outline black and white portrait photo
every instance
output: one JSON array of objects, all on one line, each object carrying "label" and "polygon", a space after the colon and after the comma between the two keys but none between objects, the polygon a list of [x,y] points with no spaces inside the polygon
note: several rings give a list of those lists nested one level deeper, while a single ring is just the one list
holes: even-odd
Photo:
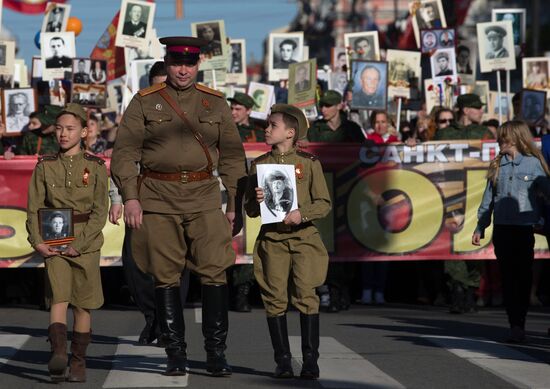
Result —
[{"label": "black and white portrait photo", "polygon": [[118,25],[115,45],[121,47],[133,47],[147,49],[150,39],[155,9],[155,3],[137,0],[122,0],[120,12],[120,19]]},{"label": "black and white portrait photo", "polygon": [[141,89],[145,88],[149,86],[149,72],[153,65],[158,60],[152,59],[148,60],[135,60],[131,62],[131,70],[130,74],[131,86],[133,93],[137,93]]},{"label": "black and white portrait photo", "polygon": [[451,82],[455,82],[457,76],[456,67],[455,48],[449,49],[440,49],[434,52],[430,59],[432,74],[432,78],[436,83],[440,83],[450,79]]},{"label": "black and white portrait photo", "polygon": [[248,89],[248,94],[252,97],[255,102],[250,117],[263,120],[267,118],[270,108],[274,99],[274,86],[272,85],[255,82],[250,82]]},{"label": "black and white portrait photo", "polygon": [[77,58],[73,60],[73,67],[72,71],[73,77],[73,83],[78,84],[90,84],[91,82],[90,74],[91,60],[86,58]]},{"label": "black and white portrait photo", "polygon": [[488,72],[496,70],[514,70],[516,67],[515,52],[513,42],[512,22],[508,21],[477,23],[477,33],[479,48],[479,56],[481,72]]},{"label": "black and white portrait photo", "polygon": [[332,50],[331,61],[331,65],[333,72],[337,72],[346,71],[347,69],[346,49],[343,47],[333,47]]},{"label": "black and white portrait photo", "polygon": [[88,107],[98,108],[102,108],[106,107],[107,99],[106,93],[107,89],[106,85],[102,84],[72,84],[71,98],[71,102],[76,103]]},{"label": "black and white portrait photo", "polygon": [[455,39],[455,29],[443,29],[420,30],[421,42],[421,49],[422,53],[429,53],[437,49],[448,48],[455,47],[456,44]]},{"label": "black and white portrait photo", "polygon": [[257,164],[257,170],[258,186],[262,188],[264,193],[264,200],[260,205],[262,224],[268,224],[283,221],[287,214],[291,211],[297,208],[297,198],[295,169],[294,165],[272,164]]},{"label": "black and white portrait photo", "polygon": [[227,39],[224,20],[211,20],[191,23],[191,32],[192,36],[202,39],[207,42],[206,46],[201,48],[201,61],[199,69],[200,70],[226,69],[229,55],[229,46],[227,43]]},{"label": "black and white portrait photo", "polygon": [[303,59],[303,41],[303,32],[297,33],[272,33],[269,37],[269,81],[278,81],[284,79],[288,79],[288,69],[290,64],[301,62]]},{"label": "black and white portrait photo", "polygon": [[477,61],[477,46],[476,42],[472,40],[473,41],[460,41],[457,46],[455,51],[456,53],[456,61],[457,73],[461,80],[461,84],[473,85],[476,79]]},{"label": "black and white portrait photo", "polygon": [[93,59],[91,62],[91,67],[89,72],[89,76],[91,83],[96,84],[105,84],[107,80],[107,72],[106,74],[107,66],[107,62],[104,60],[97,60]]},{"label": "black and white portrait photo", "polygon": [[64,4],[49,2],[46,7],[46,10],[42,24],[41,32],[62,32],[66,31],[67,22],[68,20],[71,6],[68,4]]},{"label": "black and white portrait photo", "polygon": [[546,98],[547,92],[543,91],[523,89],[521,92],[520,107],[520,113],[519,117],[526,121],[529,125],[534,125],[538,123],[543,120],[545,115],[546,109]]},{"label": "black and white portrait photo", "polygon": [[291,64],[289,68],[288,103],[296,106],[303,107],[311,105],[315,105],[316,99],[316,95],[317,79],[316,75],[317,65],[316,57],[307,61],[300,62],[296,64]]},{"label": "black and white portrait photo", "polygon": [[56,245],[62,242],[67,243],[71,241],[74,235],[74,231],[72,213],[72,209],[68,208],[44,208],[38,210],[39,222],[39,226],[40,234],[46,244],[52,245]]},{"label": "black and white portrait photo", "polygon": [[226,83],[229,84],[245,85],[247,82],[246,49],[246,43],[244,39],[230,39],[230,51],[229,58],[228,71],[226,75]]},{"label": "black and white portrait photo", "polygon": [[15,50],[15,42],[6,40],[0,40],[0,75],[14,75]]},{"label": "black and white portrait photo", "polygon": [[62,78],[65,76],[65,71],[71,71],[72,65],[72,59],[75,55],[75,39],[74,32],[63,32],[59,33],[41,33],[41,55],[46,67],[43,72],[43,79],[48,80]]},{"label": "black and white portrait photo", "polygon": [[513,37],[513,42],[514,46],[518,47],[525,43],[526,39],[526,8],[513,8],[509,9],[492,9],[492,21],[509,21],[512,23]]},{"label": "black and white portrait photo", "polygon": [[412,16],[414,33],[418,48],[421,47],[420,30],[439,29],[447,27],[445,16],[441,0],[423,0],[419,1],[416,1],[409,3],[410,12]]},{"label": "black and white portrait photo", "polygon": [[29,115],[38,109],[37,108],[34,88],[22,88],[20,89],[3,89],[2,100],[2,111],[3,121],[6,127],[6,135],[18,135],[25,127],[29,122]]},{"label": "black and white portrait photo", "polygon": [[380,58],[379,39],[377,31],[370,31],[368,32],[348,33],[344,34],[344,42],[346,47],[351,50],[347,54],[347,60],[348,70],[350,67],[350,61],[354,59],[373,61],[378,61]]},{"label": "black and white portrait photo", "polygon": [[333,72],[330,74],[329,83],[329,89],[338,91],[340,94],[344,95],[348,84],[348,73],[345,71],[341,71],[339,72]]},{"label": "black and white portrait photo", "polygon": [[546,57],[531,57],[531,58],[522,58],[523,64],[522,68],[523,74],[523,87],[526,89],[544,90],[549,89],[550,81],[550,58]]},{"label": "black and white portrait photo", "polygon": [[353,82],[352,97],[351,108],[362,108],[372,110],[385,110],[387,105],[387,76],[388,66],[387,62],[352,60],[351,65],[351,78]]}]

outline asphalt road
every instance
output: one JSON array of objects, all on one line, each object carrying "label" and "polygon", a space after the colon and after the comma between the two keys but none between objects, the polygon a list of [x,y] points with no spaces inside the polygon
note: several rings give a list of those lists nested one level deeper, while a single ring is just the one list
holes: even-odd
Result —
[{"label": "asphalt road", "polygon": [[[138,346],[136,340],[144,322],[138,311],[110,306],[93,313],[93,343],[88,350],[88,381],[83,384],[58,384],[64,387],[73,386],[80,388],[143,388],[166,387],[219,388],[374,388],[378,389],[401,388],[550,388],[550,338],[546,335],[550,322],[550,313],[545,308],[530,312],[527,323],[529,344],[513,347],[501,342],[508,334],[505,313],[500,309],[485,309],[476,314],[452,315],[442,308],[390,304],[382,307],[353,306],[348,312],[321,315],[321,379],[312,383],[298,379],[278,380],[271,378],[274,365],[264,312],[259,308],[248,314],[230,313],[230,336],[228,342],[227,357],[235,372],[231,378],[212,378],[205,372],[199,309],[186,309],[187,336],[191,373],[185,377],[172,378],[163,376],[164,350],[153,346]],[[5,307],[0,307],[0,388],[52,388],[46,366],[49,355],[47,336],[48,314],[33,307]],[[299,314],[294,311],[289,313],[289,329],[296,373],[300,371]]]}]

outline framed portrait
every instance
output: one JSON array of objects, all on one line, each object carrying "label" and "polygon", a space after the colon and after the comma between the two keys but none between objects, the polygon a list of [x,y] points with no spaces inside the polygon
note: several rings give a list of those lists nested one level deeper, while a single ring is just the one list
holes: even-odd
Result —
[{"label": "framed portrait", "polygon": [[379,37],[377,31],[371,31],[369,32],[364,32],[348,33],[344,34],[344,41],[347,49],[346,56],[348,71],[351,69],[351,60],[358,60],[379,61],[380,59]]},{"label": "framed portrait", "polygon": [[435,83],[442,83],[449,79],[453,83],[457,81],[457,72],[456,65],[455,48],[450,48],[448,49],[438,49],[431,55],[430,59],[432,78]]},{"label": "framed portrait", "polygon": [[201,61],[199,69],[201,70],[224,69],[226,71],[229,53],[229,46],[227,42],[224,20],[215,20],[202,22],[191,23],[191,30],[192,36],[203,39],[209,43],[201,49]]},{"label": "framed portrait", "polygon": [[158,60],[152,59],[147,60],[135,60],[131,62],[130,75],[131,85],[131,89],[134,94],[141,90],[141,89],[149,87],[149,74],[150,70],[153,65]]},{"label": "framed portrait", "polygon": [[421,69],[420,65],[421,59],[421,53],[414,51],[393,50],[389,49],[386,54],[386,59],[388,63],[388,93],[389,97],[399,97],[410,98],[411,93],[411,89],[419,89],[419,82],[421,74]]},{"label": "framed portrait", "polygon": [[388,62],[378,61],[351,60],[351,80],[353,83],[351,107],[357,109],[380,110],[385,110],[387,106],[388,95],[387,91],[388,87],[387,83],[388,67]]},{"label": "framed portrait", "polygon": [[41,43],[41,56],[45,66],[43,72],[43,80],[60,79],[65,78],[65,72],[71,72],[72,66],[72,60],[75,56],[75,37],[74,32],[63,32],[59,33],[41,33],[40,37]]},{"label": "framed portrait", "polygon": [[480,68],[482,73],[498,70],[514,70],[516,67],[516,59],[514,51],[512,26],[512,22],[508,21],[503,21],[499,22],[477,23],[477,35],[479,47],[479,54]]},{"label": "framed portrait", "polygon": [[233,84],[242,85],[246,85],[247,81],[247,73],[246,50],[246,41],[243,39],[231,39],[229,46],[230,46],[229,63],[228,70],[226,76],[226,83]]},{"label": "framed portrait", "polygon": [[133,47],[147,50],[150,42],[153,22],[156,6],[154,2],[150,2],[138,0],[122,0],[121,4],[119,21],[116,36],[115,45],[119,47]]},{"label": "framed portrait", "polygon": [[15,41],[0,40],[0,75],[7,75],[14,74],[15,49]]},{"label": "framed portrait", "polygon": [[444,12],[441,0],[421,0],[419,1],[413,1],[409,3],[409,10],[412,17],[414,35],[417,43],[417,47],[421,48],[420,30],[425,30],[446,28],[447,26]]},{"label": "framed portrait", "polygon": [[456,34],[455,29],[451,28],[444,29],[440,29],[420,30],[421,42],[421,53],[429,53],[437,49],[452,48],[456,46]]},{"label": "framed portrait", "polygon": [[121,108],[123,100],[123,96],[124,84],[122,80],[119,78],[114,80],[108,81],[107,86],[107,95],[106,108],[113,110],[119,113],[121,112]]},{"label": "framed portrait", "polygon": [[288,101],[287,103],[300,107],[315,105],[316,97],[317,75],[317,65],[316,58],[310,60],[289,65]]},{"label": "framed portrait", "polygon": [[505,9],[492,9],[492,21],[512,21],[513,37],[513,42],[515,49],[516,56],[520,54],[521,50],[521,46],[526,43],[526,9],[522,8],[509,8]]},{"label": "framed portrait", "polygon": [[310,106],[301,108],[302,111],[308,120],[311,121],[317,120],[319,117],[318,111],[316,105],[312,105]]},{"label": "framed portrait", "polygon": [[50,32],[55,33],[62,32],[66,31],[66,28],[69,17],[70,10],[71,6],[68,4],[64,4],[53,2],[47,2],[46,9],[41,28],[41,32]]},{"label": "framed portrait", "polygon": [[107,61],[105,60],[91,59],[91,65],[89,75],[92,84],[98,84],[105,85],[107,80]]},{"label": "framed portrait", "polygon": [[550,89],[550,58],[546,57],[531,57],[531,58],[522,58],[523,67],[522,65],[522,72],[523,88],[527,89],[544,90]]},{"label": "framed portrait", "polygon": [[24,59],[14,59],[14,84],[21,88],[26,88],[30,87],[28,76],[28,68],[26,64]]},{"label": "framed portrait", "polygon": [[33,112],[37,110],[37,104],[35,92],[34,88],[21,88],[17,89],[2,89],[2,119],[6,127],[6,132],[3,136],[15,136],[20,134],[21,132],[29,122],[29,115]]},{"label": "framed portrait", "polygon": [[74,233],[73,212],[72,208],[43,208],[38,210],[39,231],[42,238],[46,244],[54,248],[63,249],[67,247],[69,243],[74,240]]},{"label": "framed portrait", "polygon": [[471,40],[469,41],[460,41],[456,48],[456,62],[457,72],[462,84],[471,85],[475,84],[477,68],[477,45],[475,41]]},{"label": "framed portrait", "polygon": [[296,179],[295,166],[283,164],[256,164],[258,186],[262,188],[264,193],[264,200],[260,204],[261,224],[268,224],[282,222],[289,212],[298,208]]},{"label": "framed portrait", "polygon": [[490,91],[489,94],[489,110],[488,116],[494,118],[498,119],[500,106],[502,110],[503,119],[514,117],[513,113],[512,100],[513,94],[509,94],[502,92],[499,100],[498,92]]},{"label": "framed portrait", "polygon": [[72,84],[71,98],[71,102],[80,104],[87,107],[100,108],[105,108],[107,103],[107,90],[106,85],[102,84],[76,84]]},{"label": "framed portrait", "polygon": [[91,62],[90,58],[74,58],[72,65],[72,82],[76,84],[90,84],[91,82],[90,76]]},{"label": "framed portrait", "polygon": [[536,90],[522,89],[521,93],[520,104],[520,108],[519,117],[523,119],[527,123],[530,125],[535,125],[544,119],[546,111],[546,98],[547,92],[545,91]]},{"label": "framed portrait", "polygon": [[333,72],[347,71],[347,64],[346,51],[345,47],[333,47],[331,50],[331,68]]},{"label": "framed portrait", "polygon": [[272,33],[269,35],[268,50],[268,61],[269,71],[268,80],[271,81],[288,80],[288,69],[290,64],[303,61],[303,51],[304,41],[303,32],[294,32],[292,33]]},{"label": "framed portrait", "polygon": [[337,91],[343,95],[344,95],[348,84],[348,72],[346,71],[342,71],[340,72],[332,72],[329,77],[328,89],[336,90]]},{"label": "framed portrait", "polygon": [[266,119],[269,113],[271,106],[271,104],[274,99],[274,89],[273,85],[257,83],[258,82],[249,82],[248,94],[255,100],[255,105],[252,109],[251,116],[253,118],[264,120]]}]

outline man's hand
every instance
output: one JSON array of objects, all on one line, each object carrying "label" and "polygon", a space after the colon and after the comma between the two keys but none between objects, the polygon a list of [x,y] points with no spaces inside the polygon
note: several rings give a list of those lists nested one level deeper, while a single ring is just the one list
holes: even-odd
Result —
[{"label": "man's hand", "polygon": [[301,224],[302,220],[301,212],[297,209],[292,211],[284,218],[283,223],[287,225],[297,225]]},{"label": "man's hand", "polygon": [[236,215],[235,211],[230,211],[232,212],[226,212],[225,215],[230,225],[232,231],[233,229]]},{"label": "man's hand", "polygon": [[9,147],[4,153],[4,158],[5,160],[9,160],[13,159],[15,155],[12,150],[12,147]]},{"label": "man's hand", "polygon": [[255,188],[256,194],[256,198],[258,203],[262,203],[260,202],[264,201],[264,193],[262,188],[261,187],[257,187]]},{"label": "man's hand", "polygon": [[123,207],[122,204],[112,204],[109,210],[109,219],[110,223],[117,225],[119,225],[118,219],[119,220],[120,219],[122,215],[122,211]]},{"label": "man's hand", "polygon": [[136,229],[140,228],[142,224],[142,214],[143,216],[142,208],[138,199],[132,199],[126,201],[124,205],[124,220],[127,225],[131,228]]},{"label": "man's hand", "polygon": [[75,257],[80,256],[80,253],[77,251],[71,246],[70,246],[60,253],[63,255],[71,257]]},{"label": "man's hand", "polygon": [[472,244],[476,246],[480,246],[481,234],[478,232],[474,232],[472,236]]},{"label": "man's hand", "polygon": [[56,255],[60,254],[59,253],[51,248],[51,247],[44,243],[41,243],[37,245],[36,244],[35,249],[39,254],[45,258],[50,257]]}]

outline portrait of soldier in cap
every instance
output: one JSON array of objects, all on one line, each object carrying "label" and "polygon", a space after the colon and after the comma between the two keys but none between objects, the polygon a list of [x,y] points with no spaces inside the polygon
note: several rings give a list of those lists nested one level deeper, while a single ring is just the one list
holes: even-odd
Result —
[{"label": "portrait of soldier in cap", "polygon": [[438,72],[434,75],[438,77],[441,76],[452,75],[453,73],[451,66],[449,62],[449,56],[447,53],[443,52],[442,53],[438,53],[436,56],[436,61]]},{"label": "portrait of soldier in cap", "polygon": [[268,209],[274,216],[278,213],[282,213],[285,215],[289,213],[293,204],[294,191],[291,185],[289,178],[281,170],[276,170],[266,175],[264,182],[262,186],[264,191],[265,199],[265,203]]},{"label": "portrait of soldier in cap", "polygon": [[490,26],[485,29],[485,33],[488,44],[485,59],[505,58],[509,57],[509,53],[504,44],[504,38],[507,34],[506,30],[499,26]]}]

